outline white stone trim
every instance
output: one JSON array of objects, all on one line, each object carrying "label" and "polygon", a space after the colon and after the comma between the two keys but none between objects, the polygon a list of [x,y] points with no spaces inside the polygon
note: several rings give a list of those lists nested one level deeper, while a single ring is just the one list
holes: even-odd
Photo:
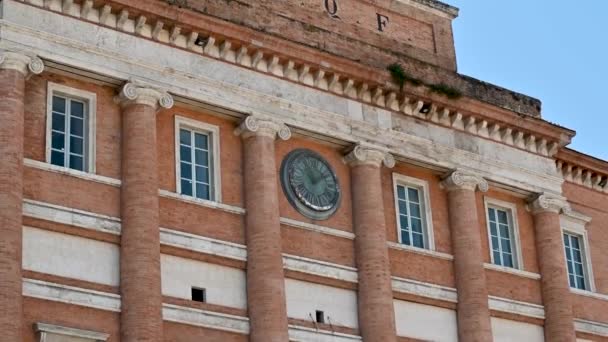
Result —
[{"label": "white stone trim", "polygon": [[92,174],[96,174],[96,113],[97,99],[95,93],[55,83],[49,81],[47,85],[46,120],[46,145],[45,150],[46,156],[45,158],[47,163],[51,164],[51,137],[52,115],[52,98],[56,94],[70,98],[74,98],[79,100],[85,102],[84,114],[86,127],[85,138],[86,153],[84,156],[86,168],[84,172]]},{"label": "white stone trim", "polygon": [[575,294],[601,300],[606,301],[608,301],[608,295],[599,293],[597,292],[593,292],[574,288],[570,288],[570,291]]},{"label": "white stone trim", "polygon": [[484,205],[486,224],[486,228],[488,239],[488,248],[490,256],[491,264],[501,267],[502,266],[494,264],[494,258],[492,246],[490,226],[488,209],[492,208],[504,210],[508,212],[508,218],[510,221],[512,237],[512,242],[515,253],[513,252],[515,264],[513,269],[523,271],[525,268],[522,252],[519,228],[517,208],[516,204],[492,198],[488,196],[484,196]]},{"label": "white stone trim", "polygon": [[357,269],[355,268],[336,264],[317,260],[293,255],[283,254],[284,269],[305,273],[333,279],[356,283],[358,279]]},{"label": "white stone trim", "polygon": [[289,331],[289,342],[307,342],[311,341],[320,342],[343,342],[362,341],[362,338],[359,336],[342,333],[333,332],[305,327],[293,325],[290,324],[288,327]]},{"label": "white stone trim", "polygon": [[29,297],[88,307],[115,312],[120,312],[121,300],[119,295],[59,284],[43,281],[25,278],[23,281],[23,295]]},{"label": "white stone trim", "polygon": [[506,267],[498,265],[486,263],[484,263],[484,268],[487,269],[502,272],[508,273],[522,277],[528,278],[530,279],[539,280],[541,279],[541,275],[537,273],[531,272],[526,271],[509,267]]},{"label": "white stone trim", "polygon": [[41,170],[70,176],[89,181],[91,181],[106,185],[117,187],[121,187],[121,180],[91,173],[53,165],[49,163],[37,161],[32,159],[24,158],[24,166]]},{"label": "white stone trim", "polygon": [[394,291],[404,293],[411,294],[428,298],[455,303],[457,302],[457,293],[456,289],[439,285],[403,278],[392,276],[392,286]]},{"label": "white stone trim", "polygon": [[432,250],[427,249],[419,248],[412,246],[405,245],[398,243],[389,241],[387,243],[388,247],[393,249],[402,250],[427,256],[429,256],[451,261],[454,260],[453,255]]},{"label": "white stone trim", "polygon": [[67,327],[51,324],[38,322],[34,324],[34,331],[40,334],[40,341],[43,342],[46,340],[46,334],[52,334],[57,335],[68,336],[85,339],[91,340],[93,342],[101,342],[105,341],[109,338],[110,334]]},{"label": "white stone trim", "polygon": [[604,323],[591,321],[582,319],[574,319],[575,330],[579,332],[602,336],[608,336],[608,324]]},{"label": "white stone trim", "polygon": [[[582,245],[583,262],[586,279],[590,286],[588,290],[583,292],[590,292],[594,293],[597,291],[595,283],[590,250],[591,245],[589,242],[588,233],[586,227],[591,221],[591,217],[585,215],[570,209],[564,210],[560,217],[560,223],[562,230],[562,234],[567,233],[577,235],[581,238]],[[563,251],[565,260],[566,260],[565,247],[562,240]]]},{"label": "white stone trim", "polygon": [[406,186],[410,186],[419,190],[423,197],[423,203],[421,203],[424,207],[421,212],[424,213],[423,223],[424,237],[424,243],[426,248],[431,251],[435,251],[435,244],[433,224],[433,218],[430,198],[430,194],[428,182],[424,180],[411,177],[397,173],[392,173],[393,189],[393,198],[395,207],[396,219],[396,229],[399,243],[402,243],[400,228],[400,216],[398,200],[398,193],[397,188],[399,185]]},{"label": "white stone trim", "polygon": [[178,323],[202,327],[225,331],[242,334],[248,334],[250,329],[248,317],[225,314],[204,310],[163,303],[162,310],[163,320]]},{"label": "white stone trim", "polygon": [[354,240],[355,238],[355,234],[345,231],[314,224],[299,221],[288,218],[282,217],[280,219],[280,223],[288,226],[302,229],[329,235],[347,239]]},{"label": "white stone trim", "polygon": [[218,209],[227,212],[240,215],[244,215],[246,211],[242,208],[218,202],[200,199],[165,190],[159,190],[159,196],[176,200],[193,204],[214,209]]},{"label": "white stone trim", "polygon": [[119,218],[112,217],[100,214],[65,207],[48,203],[36,201],[28,199],[23,199],[23,215],[29,217],[35,218],[78,227],[116,235],[120,235],[121,224]]},{"label": "white stone trim", "polygon": [[[209,104],[236,113],[257,113],[283,120],[290,127],[348,142],[368,141],[389,147],[389,152],[396,156],[445,170],[468,166],[488,179],[507,187],[535,192],[561,192],[562,177],[558,175],[551,159],[542,157],[534,158],[519,147],[513,148],[512,135],[518,130],[491,123],[493,132],[506,132],[495,139],[510,137],[503,146],[481,137],[471,136],[472,141],[481,144],[480,152],[487,150],[491,146],[499,151],[490,156],[486,153],[476,153],[453,147],[453,142],[456,127],[429,124],[426,133],[407,132],[407,125],[396,126],[399,120],[411,125],[417,101],[400,104],[395,101],[377,101],[398,105],[403,114],[392,112],[393,130],[382,129],[378,124],[352,120],[347,113],[347,100],[328,93],[319,92],[251,70],[143,39],[89,23],[10,0],[3,2],[3,27],[1,44],[3,48],[29,50],[52,62],[70,66],[76,70],[84,70],[112,79],[125,80],[133,78],[151,80],[178,96]],[[453,119],[462,123],[462,114],[452,110],[442,110],[441,106],[427,116],[431,122]],[[554,152],[559,142],[549,142],[538,136],[523,147],[539,150],[533,142],[539,142],[540,150]],[[467,119],[471,131],[479,132],[478,128],[490,125],[486,120],[472,117]],[[329,99],[343,105],[324,110],[317,104]],[[211,38],[207,50],[192,44],[189,48],[217,52],[216,40]],[[260,84],[271,80],[275,86],[253,89],[247,86]],[[287,96],[280,97],[270,89],[275,89],[283,94],[299,93],[297,99]],[[243,84],[235,74],[248,78],[249,82]],[[157,59],[157,55],[172,55],[172,59]],[[95,32],[109,38],[99,42]],[[93,20],[95,9],[86,15]],[[373,110],[368,104],[362,104],[363,108]],[[142,47],[138,49],[127,48],[136,45]],[[113,26],[111,21],[104,25]]]},{"label": "white stone trim", "polygon": [[545,317],[544,307],[541,305],[518,301],[510,299],[493,296],[489,296],[488,302],[490,310],[493,310],[515,314],[535,318],[544,319]]},{"label": "white stone trim", "polygon": [[160,239],[162,244],[165,245],[190,250],[196,252],[213,255],[240,261],[247,261],[247,253],[246,246],[196,235],[160,227]]},{"label": "white stone trim", "polygon": [[210,201],[221,203],[222,199],[221,174],[221,167],[220,162],[221,158],[220,149],[220,130],[218,126],[209,124],[204,122],[180,116],[176,114],[174,118],[175,120],[174,142],[175,146],[175,167],[176,189],[176,193],[182,194],[181,189],[180,145],[180,128],[186,128],[194,131],[201,132],[210,136],[209,142],[212,149],[208,152],[212,154],[211,159],[212,165],[209,166],[212,172],[210,172],[213,182],[211,192],[212,198]]}]

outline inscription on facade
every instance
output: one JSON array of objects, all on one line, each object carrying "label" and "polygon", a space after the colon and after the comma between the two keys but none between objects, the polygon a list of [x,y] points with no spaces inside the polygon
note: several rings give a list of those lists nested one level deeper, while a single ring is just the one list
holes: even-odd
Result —
[{"label": "inscription on facade", "polygon": [[[339,5],[338,0],[323,0],[323,5],[325,10],[330,17],[334,19],[341,19],[338,13],[340,9]],[[388,16],[376,12],[377,24],[377,31],[384,32],[389,23],[390,20]]]}]

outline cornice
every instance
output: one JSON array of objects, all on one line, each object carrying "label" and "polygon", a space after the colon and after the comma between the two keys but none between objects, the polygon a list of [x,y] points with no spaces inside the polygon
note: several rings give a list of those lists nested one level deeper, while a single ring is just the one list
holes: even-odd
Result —
[{"label": "cornice", "polygon": [[[449,103],[437,96],[424,95],[420,90],[410,89],[408,94],[401,94],[392,83],[387,72],[342,60],[333,56],[327,56],[331,63],[320,61],[318,57],[307,61],[293,55],[293,51],[301,48],[286,43],[270,46],[254,39],[246,42],[224,36],[220,33],[203,32],[187,25],[175,24],[171,18],[158,17],[154,14],[145,15],[145,10],[152,10],[153,4],[141,5],[142,9],[130,9],[124,6],[113,6],[111,1],[99,2],[86,0],[81,4],[70,1],[50,0],[17,0],[25,3],[108,27],[123,32],[223,61],[297,83],[412,117],[490,140],[543,156],[552,157],[562,147],[570,142],[573,132],[532,117],[522,118],[497,107],[488,107],[503,114],[477,113],[454,106],[467,104],[471,108],[473,100],[467,98]],[[349,71],[357,70],[357,75],[351,75]],[[398,124],[394,129],[401,129]],[[175,11],[172,16],[178,17]]]},{"label": "cornice", "polygon": [[608,162],[592,157],[570,149],[562,149],[556,156],[556,167],[559,174],[563,177],[565,181],[577,184],[602,193],[608,193]]}]

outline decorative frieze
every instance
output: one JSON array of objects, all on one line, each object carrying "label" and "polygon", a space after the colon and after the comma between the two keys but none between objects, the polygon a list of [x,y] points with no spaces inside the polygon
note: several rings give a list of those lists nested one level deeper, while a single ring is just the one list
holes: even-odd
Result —
[{"label": "decorative frieze", "polygon": [[[342,74],[333,70],[325,62],[314,65],[276,55],[274,51],[270,51],[250,42],[245,43],[203,32],[194,31],[159,18],[150,19],[144,15],[131,13],[126,8],[114,9],[111,4],[105,4],[87,0],[77,4],[71,0],[19,0],[27,3],[71,16],[83,19],[124,32],[136,35],[214,58],[219,59],[261,72],[266,72],[291,81],[358,100],[373,105],[465,132],[544,156],[552,157],[564,142],[537,135],[508,125],[502,122],[495,122],[476,114],[464,114],[453,108],[409,95],[398,94],[393,85],[378,84],[354,75]],[[401,130],[400,126],[393,126],[394,130]]]},{"label": "decorative frieze", "polygon": [[364,144],[359,144],[352,149],[344,158],[344,161],[348,164],[352,166],[359,165],[369,165],[373,166],[378,167],[382,164],[389,168],[393,168],[395,165],[395,161],[393,156],[385,150],[381,148],[371,146]]},{"label": "decorative frieze", "polygon": [[474,191],[478,189],[482,192],[488,192],[489,186],[487,182],[484,178],[469,172],[462,170],[456,170],[452,172],[447,176],[443,179],[442,185],[447,191],[460,190],[462,189],[467,190]]},{"label": "decorative frieze", "polygon": [[280,139],[285,141],[291,139],[291,130],[284,123],[278,122],[275,120],[259,118],[254,116],[248,116],[234,131],[235,135],[242,135],[244,139],[248,138],[249,136],[258,135],[269,137],[274,139],[278,136]]},{"label": "decorative frieze", "polygon": [[571,182],[600,192],[608,193],[608,174],[602,174],[590,169],[561,160],[556,160],[556,166],[557,172],[563,177],[565,181]]}]

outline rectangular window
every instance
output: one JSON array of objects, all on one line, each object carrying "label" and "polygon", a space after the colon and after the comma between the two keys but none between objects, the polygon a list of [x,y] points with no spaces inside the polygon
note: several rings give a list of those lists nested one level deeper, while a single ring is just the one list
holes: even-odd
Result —
[{"label": "rectangular window", "polygon": [[48,84],[48,99],[47,104],[48,108],[47,131],[47,160],[50,164],[75,170],[94,173],[94,138],[95,94],[52,83]]},{"label": "rectangular window", "polygon": [[219,169],[219,128],[215,126],[205,124],[197,121],[176,116],[176,174],[177,190],[180,194],[204,200],[220,201]]},{"label": "rectangular window", "polygon": [[488,220],[490,235],[492,255],[492,260],[494,264],[506,267],[517,268],[515,249],[515,237],[513,225],[512,213],[506,209],[488,206]]},{"label": "rectangular window", "polygon": [[401,243],[407,245],[421,248],[425,248],[425,243],[424,220],[423,216],[421,192],[418,188],[404,185],[397,185],[397,191],[398,211]]},{"label": "rectangular window", "polygon": [[581,237],[570,233],[564,232],[563,236],[564,242],[570,287],[583,290],[588,290],[584,259],[584,251]]}]

